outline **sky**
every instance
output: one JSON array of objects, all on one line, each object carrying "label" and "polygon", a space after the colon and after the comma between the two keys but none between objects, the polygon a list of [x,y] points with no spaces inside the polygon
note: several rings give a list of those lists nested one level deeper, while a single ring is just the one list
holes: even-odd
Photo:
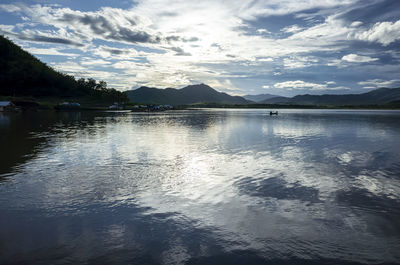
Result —
[{"label": "sky", "polygon": [[400,87],[400,0],[394,0],[209,0],[194,1],[184,0],[113,0],[84,1],[80,0],[34,0],[20,1],[0,0],[0,34],[4,35],[55,69],[75,76],[106,81],[110,87],[123,91],[145,86],[164,88],[170,87],[179,88],[192,84],[205,83],[220,91],[238,95],[266,93],[285,96],[301,94],[335,94],[362,93],[381,87]]}]

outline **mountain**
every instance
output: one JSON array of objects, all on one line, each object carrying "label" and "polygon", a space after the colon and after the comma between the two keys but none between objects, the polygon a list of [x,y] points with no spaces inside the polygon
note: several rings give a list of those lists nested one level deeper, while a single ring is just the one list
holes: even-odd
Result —
[{"label": "mountain", "polygon": [[0,87],[2,95],[30,95],[34,96],[46,94],[56,95],[71,87],[74,81],[52,69],[30,54],[3,36],[0,36]]},{"label": "mountain", "polygon": [[277,97],[279,97],[278,95],[266,94],[258,94],[256,95],[246,95],[242,97],[245,98],[245,99],[259,103],[266,100]]},{"label": "mountain", "polygon": [[199,84],[197,85],[190,85],[180,89],[169,88],[163,89],[152,88],[143,86],[137,89],[126,92],[129,98],[133,102],[148,104],[161,104],[184,105],[200,103],[210,103],[233,104],[249,104],[250,102],[243,98],[238,96],[231,96],[225,93],[217,91],[205,84]]},{"label": "mountain", "polygon": [[0,95],[7,96],[20,97],[31,96],[37,98],[47,97],[70,98],[68,97],[81,98],[83,97],[95,100],[112,102],[115,101],[123,101],[127,100],[126,95],[123,93],[111,88],[107,88],[107,83],[102,81],[97,82],[93,79],[82,79],[76,80],[73,76],[61,73],[56,71],[8,39],[0,35]]},{"label": "mountain", "polygon": [[291,98],[281,96],[278,96],[274,97],[267,99],[264,100],[257,103],[264,104],[284,104]]},{"label": "mountain", "polygon": [[[165,89],[161,89],[146,87],[141,87],[135,90],[127,91],[127,95],[132,102],[147,104],[162,104],[183,105],[201,103],[239,104],[250,104],[255,102],[249,101],[242,97],[234,96],[219,92],[204,84],[192,85],[179,89],[169,88]],[[381,88],[360,94],[333,95],[329,94],[319,95],[298,95],[291,98],[279,96],[274,96],[256,103],[263,104],[301,105],[328,106],[350,106],[373,105],[383,105],[387,104],[397,106],[400,101],[400,88]],[[254,95],[254,99],[260,95]]]},{"label": "mountain", "polygon": [[359,94],[333,95],[329,94],[319,95],[311,95],[307,94],[303,95],[298,95],[291,98],[286,98],[282,97],[276,98],[272,98],[264,101],[261,103],[268,104],[280,104],[303,105],[321,105],[344,106],[376,105],[390,104],[391,103],[400,100],[400,88],[380,88],[365,93]]}]

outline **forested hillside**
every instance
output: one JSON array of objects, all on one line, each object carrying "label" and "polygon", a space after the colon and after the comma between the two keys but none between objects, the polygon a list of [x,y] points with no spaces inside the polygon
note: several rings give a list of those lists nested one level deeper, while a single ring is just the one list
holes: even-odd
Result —
[{"label": "forested hillside", "polygon": [[76,80],[73,76],[61,73],[48,66],[29,53],[25,51],[8,39],[0,35],[0,95],[18,97],[27,96],[39,98],[44,97],[53,97],[70,98],[89,97],[97,100],[108,101],[128,101],[126,94],[118,91],[112,88],[107,88],[107,83],[103,81],[98,82],[93,79],[83,79]]}]

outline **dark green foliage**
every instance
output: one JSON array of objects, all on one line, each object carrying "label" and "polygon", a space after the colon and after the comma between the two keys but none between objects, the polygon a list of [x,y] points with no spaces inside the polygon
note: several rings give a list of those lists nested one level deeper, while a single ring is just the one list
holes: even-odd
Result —
[{"label": "dark green foliage", "polygon": [[97,100],[113,102],[114,101],[128,101],[127,95],[112,88],[107,88],[107,84],[103,81],[97,82],[93,79],[80,79],[77,81],[73,76],[61,73],[56,71],[39,60],[29,53],[25,51],[6,38],[0,35],[0,95],[6,96],[19,97],[25,96],[38,98],[47,97],[75,98],[84,97],[92,98]]},{"label": "dark green foliage", "polygon": [[237,96],[231,96],[225,93],[219,92],[208,86],[204,84],[197,85],[192,85],[179,89],[170,88],[164,89],[160,89],[145,87],[141,87],[135,90],[127,91],[128,96],[131,101],[146,104],[163,104],[182,105],[200,103],[211,103],[234,104],[247,104],[250,102],[245,99],[241,97]]}]

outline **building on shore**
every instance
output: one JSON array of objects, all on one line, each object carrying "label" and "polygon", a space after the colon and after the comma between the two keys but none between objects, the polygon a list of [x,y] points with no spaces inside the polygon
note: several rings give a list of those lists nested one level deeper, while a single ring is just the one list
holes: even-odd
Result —
[{"label": "building on shore", "polygon": [[10,101],[0,101],[0,112],[13,111],[17,110],[16,109],[16,106]]}]

